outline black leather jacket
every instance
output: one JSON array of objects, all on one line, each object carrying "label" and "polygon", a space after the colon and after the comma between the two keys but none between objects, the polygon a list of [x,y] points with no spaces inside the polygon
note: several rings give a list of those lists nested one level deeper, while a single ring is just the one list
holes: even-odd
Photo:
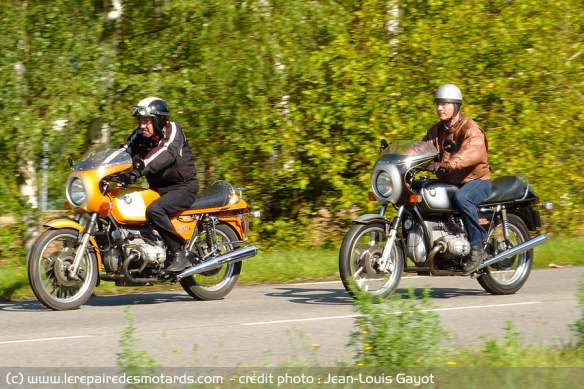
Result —
[{"label": "black leather jacket", "polygon": [[128,137],[127,150],[133,157],[139,156],[144,160],[145,166],[141,173],[147,180],[151,189],[155,190],[161,194],[186,186],[191,191],[196,193],[199,188],[193,157],[187,138],[178,122],[168,122],[161,132],[157,132],[151,138],[143,137],[139,127]]}]

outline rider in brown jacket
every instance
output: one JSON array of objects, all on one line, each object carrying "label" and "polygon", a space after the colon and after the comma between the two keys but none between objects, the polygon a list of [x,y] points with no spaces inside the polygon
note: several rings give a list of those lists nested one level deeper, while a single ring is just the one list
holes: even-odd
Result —
[{"label": "rider in brown jacket", "polygon": [[[478,211],[476,207],[488,197],[492,188],[492,182],[490,178],[490,167],[488,163],[488,145],[486,137],[482,129],[470,118],[461,113],[462,95],[458,87],[451,83],[440,86],[435,96],[436,111],[440,121],[429,129],[423,140],[432,143],[439,152],[434,163],[427,168],[435,173],[440,180],[460,186],[453,198],[453,203],[458,210],[465,227],[471,247],[471,256],[464,267],[464,274],[469,275],[477,270],[485,256],[484,245],[488,234],[479,223]],[[455,141],[453,147],[448,146],[449,142]]]}]

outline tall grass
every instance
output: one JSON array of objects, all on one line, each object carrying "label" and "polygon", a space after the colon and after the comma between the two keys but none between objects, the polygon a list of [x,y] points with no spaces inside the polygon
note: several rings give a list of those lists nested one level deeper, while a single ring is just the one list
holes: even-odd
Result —
[{"label": "tall grass", "polygon": [[120,338],[119,343],[121,350],[117,355],[116,365],[121,368],[123,372],[129,375],[154,374],[159,368],[155,358],[147,353],[147,351],[138,348],[140,339],[135,336],[136,329],[133,316],[130,310],[130,306],[126,306],[123,314],[127,321],[128,325],[123,331]]},{"label": "tall grass", "polygon": [[581,318],[571,327],[576,333],[578,340],[578,345],[581,349],[584,354],[584,279],[580,282],[580,286],[578,295],[578,299],[580,304],[581,310]]},{"label": "tall grass", "polygon": [[421,297],[417,297],[413,288],[410,288],[406,297],[396,294],[392,295],[388,301],[376,301],[364,293],[357,294],[355,309],[362,315],[357,317],[355,325],[356,329],[351,335],[348,345],[355,350],[354,358],[357,366],[370,367],[390,366],[394,367],[424,367],[442,365],[445,356],[442,342],[448,339],[447,333],[441,327],[438,315],[430,310],[432,306],[429,289],[425,289]]}]

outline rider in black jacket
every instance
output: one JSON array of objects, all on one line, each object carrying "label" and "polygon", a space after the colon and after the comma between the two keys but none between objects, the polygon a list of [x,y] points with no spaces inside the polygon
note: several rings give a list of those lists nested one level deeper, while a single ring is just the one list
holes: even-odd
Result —
[{"label": "rider in black jacket", "polygon": [[146,210],[146,217],[155,227],[165,241],[170,254],[171,263],[165,270],[169,272],[181,272],[189,263],[184,251],[185,240],[175,230],[170,220],[169,215],[185,210],[194,202],[199,188],[192,153],[185,135],[179,123],[169,121],[170,113],[168,106],[163,100],[155,97],[149,97],[139,102],[137,106],[133,108],[132,116],[137,118],[140,126],[129,136],[125,148],[133,156],[139,156],[145,161],[142,169],[137,168],[126,174],[125,179],[126,183],[135,183],[141,176],[145,176],[151,188],[159,193],[161,197],[150,204]]}]

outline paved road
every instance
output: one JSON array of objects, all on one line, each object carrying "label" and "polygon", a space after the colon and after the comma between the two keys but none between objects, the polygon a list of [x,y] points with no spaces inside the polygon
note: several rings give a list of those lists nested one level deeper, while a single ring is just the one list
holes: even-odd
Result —
[{"label": "paved road", "polygon": [[[146,288],[142,294],[93,297],[79,310],[63,312],[50,311],[36,301],[0,303],[0,367],[70,367],[115,366],[120,336],[128,324],[123,314],[125,308],[130,305],[140,349],[146,350],[162,366],[257,367],[292,365],[331,365],[343,361],[350,361],[352,352],[346,347],[349,333],[354,330],[355,309],[339,281],[282,285],[239,286],[224,301],[196,302],[180,289],[167,292],[149,292]],[[518,294],[507,296],[493,296],[485,293],[475,280],[458,277],[405,277],[400,286],[400,292],[411,286],[420,291],[426,286],[432,287],[433,302],[443,327],[451,334],[453,342],[463,344],[482,344],[481,334],[495,339],[504,335],[506,322],[511,320],[525,342],[561,344],[574,341],[575,335],[568,327],[581,317],[583,308],[578,305],[577,292],[584,273],[584,266],[571,268],[535,270],[522,290]]]}]

